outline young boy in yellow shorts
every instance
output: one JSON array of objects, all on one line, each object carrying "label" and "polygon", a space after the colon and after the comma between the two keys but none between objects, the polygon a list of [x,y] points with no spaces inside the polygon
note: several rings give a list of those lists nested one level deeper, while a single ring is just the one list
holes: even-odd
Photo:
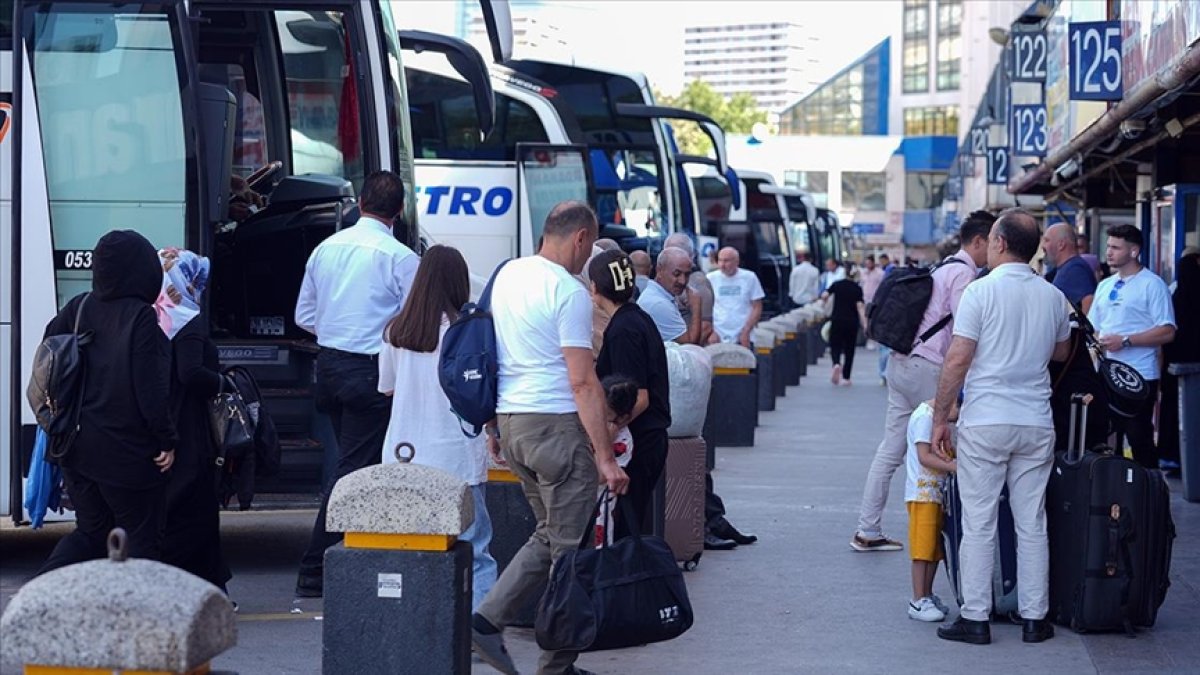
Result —
[{"label": "young boy in yellow shorts", "polygon": [[[931,448],[933,404],[932,400],[921,403],[912,414],[907,428],[906,503],[909,516],[909,548],[912,560],[913,599],[909,604],[908,614],[911,619],[929,622],[938,622],[945,619],[948,609],[933,592],[932,588],[938,565],[943,558],[941,535],[943,517],[942,490],[947,473],[956,471],[956,462],[936,455]],[[958,406],[954,405],[949,418],[952,423],[957,420]]]}]

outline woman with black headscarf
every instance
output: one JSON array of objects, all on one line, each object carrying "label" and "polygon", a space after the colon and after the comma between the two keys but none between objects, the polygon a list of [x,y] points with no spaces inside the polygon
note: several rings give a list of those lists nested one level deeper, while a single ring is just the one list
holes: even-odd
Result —
[{"label": "woman with black headscarf", "polygon": [[60,541],[38,574],[71,564],[106,556],[106,537],[114,526],[126,530],[129,556],[159,559],[167,472],[173,464],[176,435],[169,408],[171,358],[167,338],[159,327],[153,305],[160,292],[162,271],[156,250],[142,235],[132,231],[112,231],[102,237],[93,251],[92,292],[74,297],[46,327],[45,336],[71,334],[79,313],[80,331],[92,331],[92,340],[83,348],[86,370],[78,434],[62,462],[66,487],[76,513],[76,529]]},{"label": "woman with black headscarf", "polygon": [[1182,256],[1177,266],[1176,277],[1177,285],[1172,297],[1177,327],[1174,340],[1163,347],[1164,359],[1168,367],[1163,370],[1162,380],[1159,428],[1159,448],[1162,468],[1170,473],[1178,472],[1180,465],[1180,431],[1178,378],[1169,372],[1171,364],[1200,362],[1200,252]]}]

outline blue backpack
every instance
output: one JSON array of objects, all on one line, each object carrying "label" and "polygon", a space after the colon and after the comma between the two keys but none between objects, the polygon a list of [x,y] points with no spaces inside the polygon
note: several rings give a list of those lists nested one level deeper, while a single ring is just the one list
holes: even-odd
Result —
[{"label": "blue backpack", "polygon": [[463,433],[472,438],[478,437],[486,423],[495,417],[498,397],[498,367],[497,348],[493,317],[490,311],[492,288],[500,271],[508,261],[504,261],[494,272],[477,303],[468,303],[463,306],[458,317],[448,328],[442,340],[439,364],[439,382],[455,414],[464,422],[474,427],[469,431],[463,426]]}]

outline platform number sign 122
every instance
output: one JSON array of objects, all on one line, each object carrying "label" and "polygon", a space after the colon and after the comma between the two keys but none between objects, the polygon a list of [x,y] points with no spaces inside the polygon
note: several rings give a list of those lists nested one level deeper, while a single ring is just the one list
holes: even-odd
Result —
[{"label": "platform number sign 122", "polygon": [[1009,153],[1007,148],[1003,147],[989,147],[987,150],[986,165],[987,163],[987,182],[990,184],[1006,185],[1009,180]]},{"label": "platform number sign 122", "polygon": [[1120,21],[1095,22],[1071,23],[1069,27],[1070,57],[1070,100],[1119,100],[1123,97],[1122,45]]},{"label": "platform number sign 122", "polygon": [[1044,32],[1014,32],[1012,39],[1012,81],[1019,82],[1044,82],[1047,75],[1047,40]]},{"label": "platform number sign 122", "polygon": [[1021,156],[1045,156],[1047,149],[1047,114],[1046,107],[1040,104],[1032,105],[1018,105],[1012,105],[1012,134],[1011,145],[1014,154]]},{"label": "platform number sign 122", "polygon": [[987,150],[988,130],[980,127],[973,127],[970,131],[969,137],[970,145],[969,147],[971,156],[975,156],[982,157],[987,155]]}]

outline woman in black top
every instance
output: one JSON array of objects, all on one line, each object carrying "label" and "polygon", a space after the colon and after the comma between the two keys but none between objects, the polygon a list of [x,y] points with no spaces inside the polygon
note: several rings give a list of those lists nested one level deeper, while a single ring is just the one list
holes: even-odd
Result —
[{"label": "woman in black top", "polygon": [[215,463],[216,451],[209,424],[208,403],[218,392],[223,383],[216,346],[210,338],[206,316],[201,312],[200,299],[206,287],[209,274],[209,260],[186,250],[164,249],[159,254],[163,271],[163,284],[157,305],[160,327],[171,342],[171,410],[179,435],[176,459],[167,487],[167,515],[162,556],[163,561],[189,572],[223,589],[231,576],[221,551],[218,499],[216,491],[217,471]]},{"label": "woman in black top", "polygon": [[[668,446],[667,429],[670,425],[669,383],[664,343],[653,319],[632,301],[635,275],[628,256],[622,250],[604,252],[594,257],[588,266],[593,302],[610,317],[596,365],[597,375],[602,379],[614,373],[630,377],[638,383],[637,401],[629,420],[619,420],[627,425],[633,438],[632,456],[625,469],[630,481],[627,495],[643,529],[647,532],[647,519],[651,496],[665,465]],[[618,517],[615,529],[615,539],[629,534],[626,526]]]},{"label": "woman in black top", "polygon": [[831,380],[834,385],[843,383],[847,386],[851,384],[851,376],[859,328],[866,325],[863,291],[857,283],[849,279],[842,279],[832,284],[821,296],[822,301],[833,296],[833,308],[831,313],[829,345],[833,364]]},{"label": "woman in black top", "polygon": [[[63,566],[106,556],[106,537],[114,526],[125,529],[131,557],[159,559],[166,473],[173,464],[176,435],[169,408],[170,356],[168,341],[158,326],[153,304],[160,291],[162,272],[156,250],[145,238],[133,231],[112,231],[100,239],[93,252],[92,291],[80,317],[80,330],[94,333],[91,342],[84,348],[86,371],[78,434],[63,463],[65,484],[76,512],[76,529],[60,541],[38,574]],[[84,294],[72,299],[47,326],[45,336],[71,334]]]}]

